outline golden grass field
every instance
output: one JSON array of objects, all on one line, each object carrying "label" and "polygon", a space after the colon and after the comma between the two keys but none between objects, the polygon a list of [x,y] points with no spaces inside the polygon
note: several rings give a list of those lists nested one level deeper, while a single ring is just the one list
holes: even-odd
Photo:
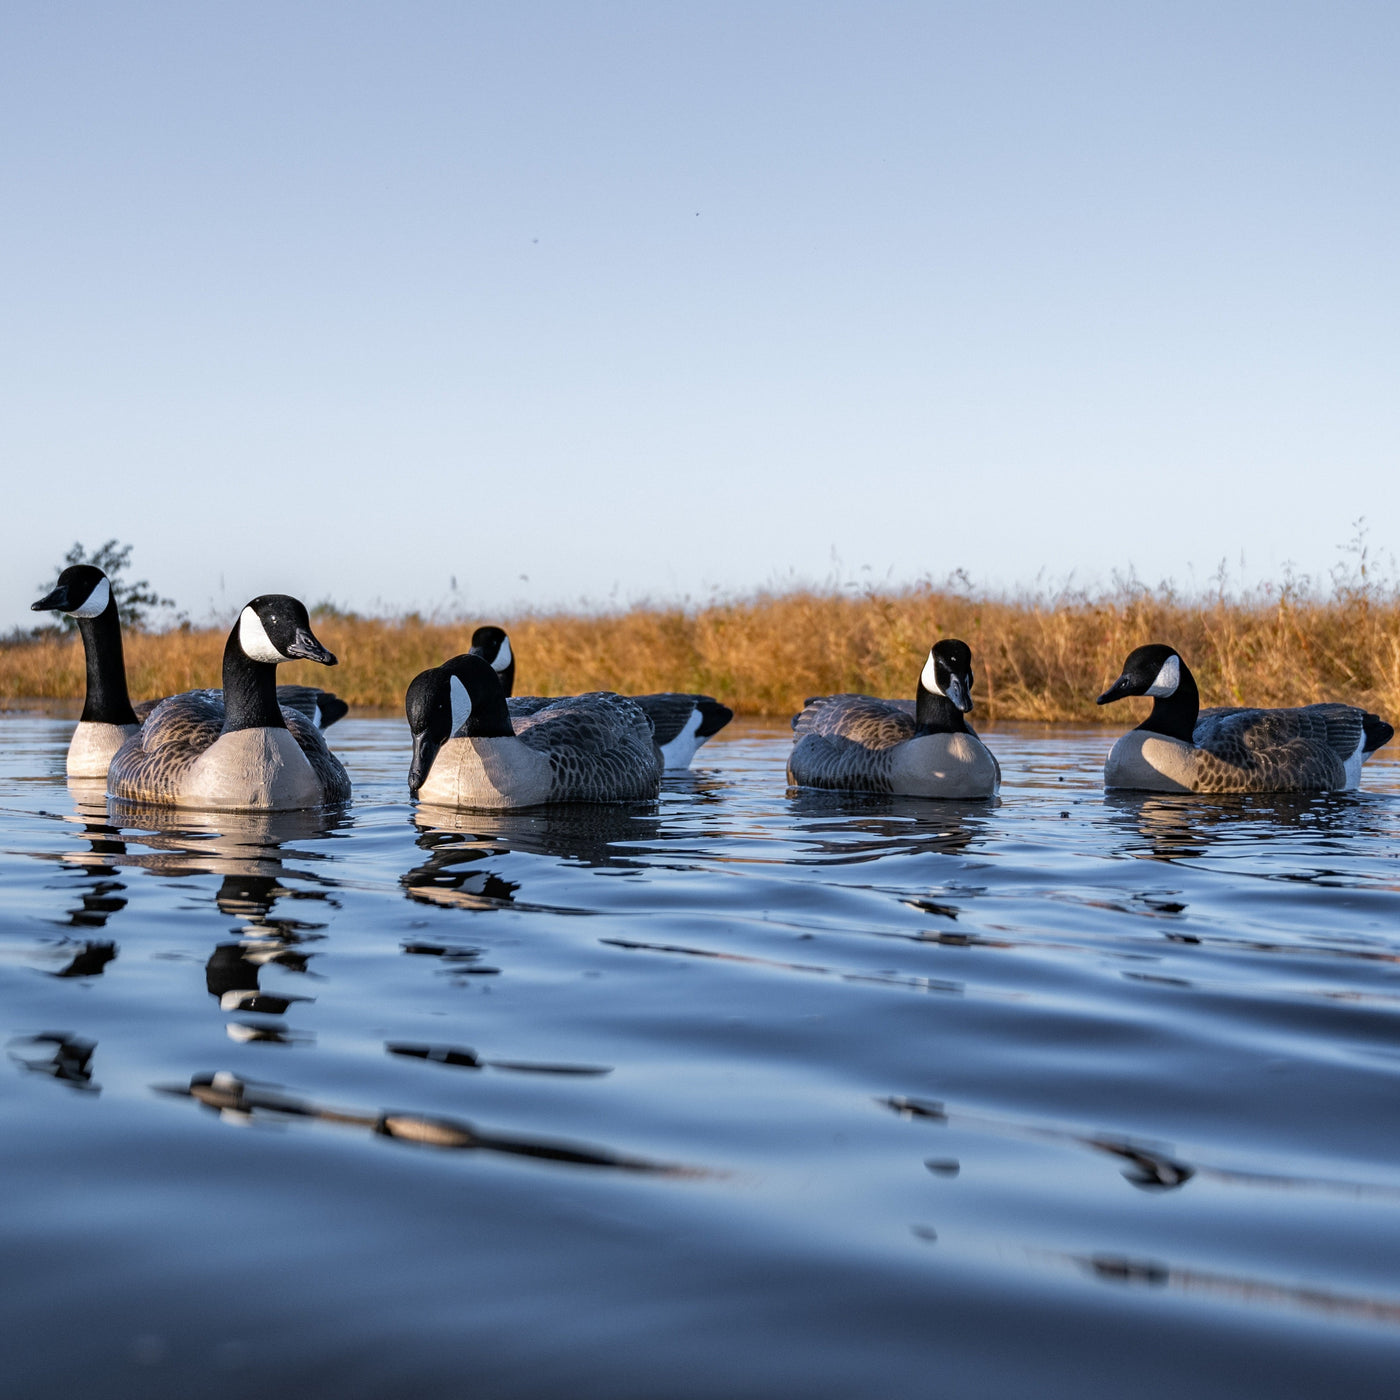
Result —
[{"label": "golden grass field", "polygon": [[[1204,704],[1293,705],[1331,698],[1361,704],[1395,720],[1400,713],[1400,595],[1393,588],[1343,587],[1325,598],[1267,589],[1245,598],[1185,602],[1168,593],[1134,589],[1103,597],[981,599],[928,586],[853,596],[835,591],[799,591],[714,603],[694,609],[642,606],[606,615],[544,614],[448,621],[367,618],[332,610],[315,613],[316,633],[341,659],[334,672],[305,663],[281,667],[281,679],[327,686],[356,706],[398,708],[413,674],[467,648],[473,627],[489,620],[509,627],[517,658],[517,693],[696,691],[711,693],[743,714],[790,716],[809,695],[847,691],[909,697],[928,646],[939,637],[962,637],[975,657],[976,719],[1126,723],[1126,706],[1097,708],[1093,699],[1117,676],[1127,652],[1146,641],[1166,641],[1181,650],[1199,681]],[[225,630],[185,628],[162,633],[128,633],[125,643],[130,691],[135,700],[218,683]],[[86,683],[81,643],[75,636],[0,646],[0,699],[81,697]]]}]

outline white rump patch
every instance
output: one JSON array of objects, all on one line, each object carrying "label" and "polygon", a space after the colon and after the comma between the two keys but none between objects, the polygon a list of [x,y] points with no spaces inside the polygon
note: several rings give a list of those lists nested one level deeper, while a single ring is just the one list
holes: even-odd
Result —
[{"label": "white rump patch", "polygon": [[695,737],[703,719],[700,709],[696,707],[691,713],[681,731],[671,741],[660,747],[664,769],[683,769],[688,767],[696,752],[707,741]]},{"label": "white rump patch", "polygon": [[466,723],[472,712],[472,704],[470,694],[460,679],[454,675],[449,677],[449,685],[451,701],[451,734],[456,735],[460,728]]},{"label": "white rump patch", "polygon": [[1345,777],[1345,790],[1360,788],[1361,770],[1367,756],[1365,750],[1365,738],[1364,728],[1355,751],[1344,763]]},{"label": "white rump patch", "polygon": [[111,587],[108,579],[103,577],[83,604],[70,610],[67,615],[81,619],[95,618],[105,611],[111,599]]},{"label": "white rump patch", "polygon": [[276,648],[267,634],[262,621],[254,609],[245,606],[240,617],[239,628],[239,644],[246,656],[255,661],[276,664],[287,659]]},{"label": "white rump patch", "polygon": [[502,673],[511,663],[513,659],[509,639],[507,635],[502,641],[497,657],[491,664],[496,673]]},{"label": "white rump patch", "polygon": [[1153,683],[1144,693],[1151,697],[1165,697],[1173,695],[1179,686],[1180,678],[1180,658],[1173,654],[1164,662]]}]

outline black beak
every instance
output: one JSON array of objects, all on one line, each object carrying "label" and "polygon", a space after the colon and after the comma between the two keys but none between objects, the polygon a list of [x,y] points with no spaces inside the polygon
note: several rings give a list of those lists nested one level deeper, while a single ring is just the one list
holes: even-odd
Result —
[{"label": "black beak", "polygon": [[1118,678],[1109,689],[1099,696],[1096,701],[1097,706],[1112,703],[1131,694],[1135,693],[1132,683],[1127,676],[1123,675]]},{"label": "black beak", "polygon": [[297,628],[293,641],[288,646],[284,654],[291,659],[306,659],[327,666],[336,666],[337,658],[325,648],[307,629]]},{"label": "black beak", "polygon": [[67,586],[60,584],[42,598],[30,605],[32,611],[61,611],[66,612],[70,607]]},{"label": "black beak", "polygon": [[415,796],[431,770],[434,761],[441,746],[441,742],[425,731],[414,736],[414,746],[408,778],[408,785],[411,796]]},{"label": "black beak", "polygon": [[972,711],[974,704],[971,693],[972,683],[970,675],[952,675],[949,697],[962,713],[967,713]]}]

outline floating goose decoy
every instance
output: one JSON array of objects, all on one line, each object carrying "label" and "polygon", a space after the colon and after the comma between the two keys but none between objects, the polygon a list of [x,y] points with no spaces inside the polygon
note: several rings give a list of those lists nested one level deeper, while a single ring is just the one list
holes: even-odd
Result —
[{"label": "floating goose decoy", "polygon": [[262,595],[245,606],[228,637],[223,657],[223,689],[190,691],[162,700],[111,760],[107,785],[110,796],[128,801],[227,811],[298,810],[344,801],[350,796],[350,781],[314,723],[299,711],[277,704],[276,666],[297,658],[335,666],[336,658],[313,636],[305,605],[286,595]]},{"label": "floating goose decoy", "polygon": [[914,704],[850,694],[813,698],[793,721],[795,740],[788,766],[789,781],[797,786],[950,799],[977,799],[995,796],[1000,784],[999,764],[962,717],[972,709],[972,661],[970,649],[961,641],[946,639],[934,644],[921,671]]},{"label": "floating goose decoy", "polygon": [[[666,692],[629,697],[642,707],[652,721],[656,742],[662,753],[664,768],[669,771],[687,769],[698,749],[732,720],[734,711],[706,694]],[[473,633],[470,654],[483,657],[500,678],[507,698],[513,695],[515,663],[508,634],[499,626],[481,626]]]},{"label": "floating goose decoy", "polygon": [[[87,676],[85,706],[69,746],[65,771],[72,778],[104,778],[114,754],[161,701],[155,700],[132,706],[127,689],[119,614],[108,576],[93,565],[74,565],[63,570],[53,590],[30,606],[33,611],[60,611],[77,620],[84,647]],[[278,703],[297,710],[324,729],[348,712],[345,702],[329,692],[305,686],[282,686],[278,688]]]},{"label": "floating goose decoy", "polygon": [[409,790],[427,804],[449,808],[521,808],[553,803],[601,803],[652,799],[658,795],[662,766],[649,718],[635,701],[606,691],[559,698],[526,697],[508,701],[497,672],[480,655],[464,654],[418,675],[408,688],[405,705],[414,743]]},{"label": "floating goose decoy", "polygon": [[1322,703],[1293,708],[1214,708],[1200,711],[1198,687],[1185,662],[1172,647],[1157,644],[1138,647],[1127,657],[1121,677],[1096,701],[1102,706],[1128,696],[1152,696],[1155,704],[1147,720],[1116,742],[1105,765],[1105,785],[1110,788],[1207,793],[1341,790],[1358,787],[1363,761],[1393,737],[1393,727],[1378,716],[1342,703]]}]

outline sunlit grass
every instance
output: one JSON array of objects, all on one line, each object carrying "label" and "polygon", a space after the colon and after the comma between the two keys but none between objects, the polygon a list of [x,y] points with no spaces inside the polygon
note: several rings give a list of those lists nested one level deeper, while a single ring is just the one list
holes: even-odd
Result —
[{"label": "sunlit grass", "polygon": [[[957,636],[970,643],[975,657],[977,718],[1125,723],[1124,706],[1104,711],[1093,705],[1134,645],[1165,641],[1180,649],[1197,676],[1206,704],[1294,705],[1329,698],[1359,703],[1394,718],[1400,711],[1400,594],[1362,582],[1320,596],[1289,587],[1261,589],[1246,596],[1185,600],[1168,591],[1127,588],[1112,594],[982,598],[929,586],[886,592],[798,591],[717,602],[694,609],[646,606],[600,615],[559,613],[440,621],[414,615],[386,620],[328,611],[316,613],[316,632],[341,660],[334,672],[305,663],[282,667],[281,679],[328,686],[354,705],[397,708],[413,674],[467,648],[475,625],[489,620],[509,627],[517,656],[517,693],[565,693],[604,688],[629,693],[676,689],[711,693],[743,714],[789,715],[810,695],[843,691],[910,697],[927,647],[939,637]],[[219,683],[224,629],[188,629],[126,636],[129,685],[135,700]],[[0,698],[81,697],[86,682],[81,645],[76,637],[0,646]]]}]

